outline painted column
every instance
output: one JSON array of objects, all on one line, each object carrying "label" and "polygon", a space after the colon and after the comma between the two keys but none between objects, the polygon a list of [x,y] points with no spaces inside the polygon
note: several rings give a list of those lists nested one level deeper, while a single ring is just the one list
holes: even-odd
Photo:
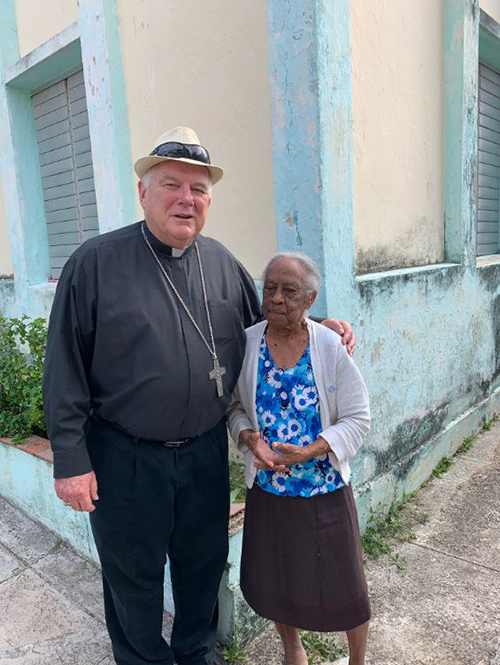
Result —
[{"label": "painted column", "polygon": [[19,55],[14,0],[6,0],[0,4],[0,140],[2,147],[0,154],[0,163],[9,231],[11,254],[15,278],[16,299],[18,303],[27,303],[29,286],[46,281],[49,267],[49,251],[44,220],[43,196],[39,177],[33,177],[34,173],[39,173],[39,164],[32,108],[29,93],[6,84],[6,72],[18,61]]},{"label": "painted column", "polygon": [[79,19],[83,67],[87,97],[95,183],[100,234],[115,229],[135,221],[135,195],[124,80],[122,65],[116,0],[87,0],[79,3]]},{"label": "painted column", "polygon": [[316,260],[324,277],[324,285],[314,309],[315,313],[352,318],[355,310],[353,200],[350,35],[350,0],[304,0],[300,3],[292,3],[287,0],[267,0],[268,8],[274,175],[278,251],[304,251]]},{"label": "painted column", "polygon": [[446,0],[445,69],[446,98],[445,103],[445,248],[446,260],[470,266],[476,265],[476,242],[477,158],[478,92],[478,55],[480,10],[478,0]]}]

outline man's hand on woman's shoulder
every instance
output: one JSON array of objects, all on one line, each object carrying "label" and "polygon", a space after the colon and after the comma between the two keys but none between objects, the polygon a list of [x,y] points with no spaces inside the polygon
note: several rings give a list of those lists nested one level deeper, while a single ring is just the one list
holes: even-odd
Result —
[{"label": "man's hand on woman's shoulder", "polygon": [[356,346],[357,339],[350,323],[344,320],[340,320],[331,318],[328,318],[321,321],[321,324],[329,328],[341,336],[342,340],[342,344],[346,346],[347,351],[351,357],[354,353]]}]

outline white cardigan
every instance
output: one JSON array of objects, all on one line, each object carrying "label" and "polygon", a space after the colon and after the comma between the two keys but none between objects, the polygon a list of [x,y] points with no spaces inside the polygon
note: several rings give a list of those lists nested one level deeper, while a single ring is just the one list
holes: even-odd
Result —
[{"label": "white cardigan", "polygon": [[[370,418],[368,394],[361,374],[341,343],[341,339],[336,333],[324,326],[307,319],[307,323],[310,339],[310,349],[313,372],[319,395],[319,406],[322,430],[320,436],[327,441],[332,451],[329,455],[332,465],[339,471],[344,483],[348,484],[350,480],[350,468],[348,460],[355,455],[370,427]],[[229,426],[233,440],[238,443],[240,432],[245,429],[259,430],[256,407],[256,389],[259,351],[263,333],[268,321],[262,321],[246,330],[247,339],[245,356],[240,376],[233,395],[233,407],[228,416]],[[256,474],[253,455],[246,445],[238,445],[245,458],[245,478],[248,488],[252,487]]]}]

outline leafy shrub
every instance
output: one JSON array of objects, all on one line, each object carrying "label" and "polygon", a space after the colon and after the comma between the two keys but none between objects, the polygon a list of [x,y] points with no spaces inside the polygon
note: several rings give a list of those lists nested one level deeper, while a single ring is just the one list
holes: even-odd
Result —
[{"label": "leafy shrub", "polygon": [[18,443],[28,436],[34,434],[46,437],[46,430],[42,404],[42,387],[43,365],[47,335],[46,322],[43,318],[32,319],[24,315],[21,319],[0,317],[0,436],[11,437]]},{"label": "leafy shrub", "polygon": [[229,467],[230,485],[231,494],[230,497],[232,503],[237,502],[244,502],[246,494],[246,487],[244,473],[244,466],[240,463],[236,461],[230,461]]}]

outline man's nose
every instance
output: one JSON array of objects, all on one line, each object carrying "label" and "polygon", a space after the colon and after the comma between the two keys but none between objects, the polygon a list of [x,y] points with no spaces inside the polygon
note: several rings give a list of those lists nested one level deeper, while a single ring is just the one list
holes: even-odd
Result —
[{"label": "man's nose", "polygon": [[179,194],[179,200],[184,203],[189,205],[193,204],[194,200],[191,190],[188,184],[180,187]]}]

